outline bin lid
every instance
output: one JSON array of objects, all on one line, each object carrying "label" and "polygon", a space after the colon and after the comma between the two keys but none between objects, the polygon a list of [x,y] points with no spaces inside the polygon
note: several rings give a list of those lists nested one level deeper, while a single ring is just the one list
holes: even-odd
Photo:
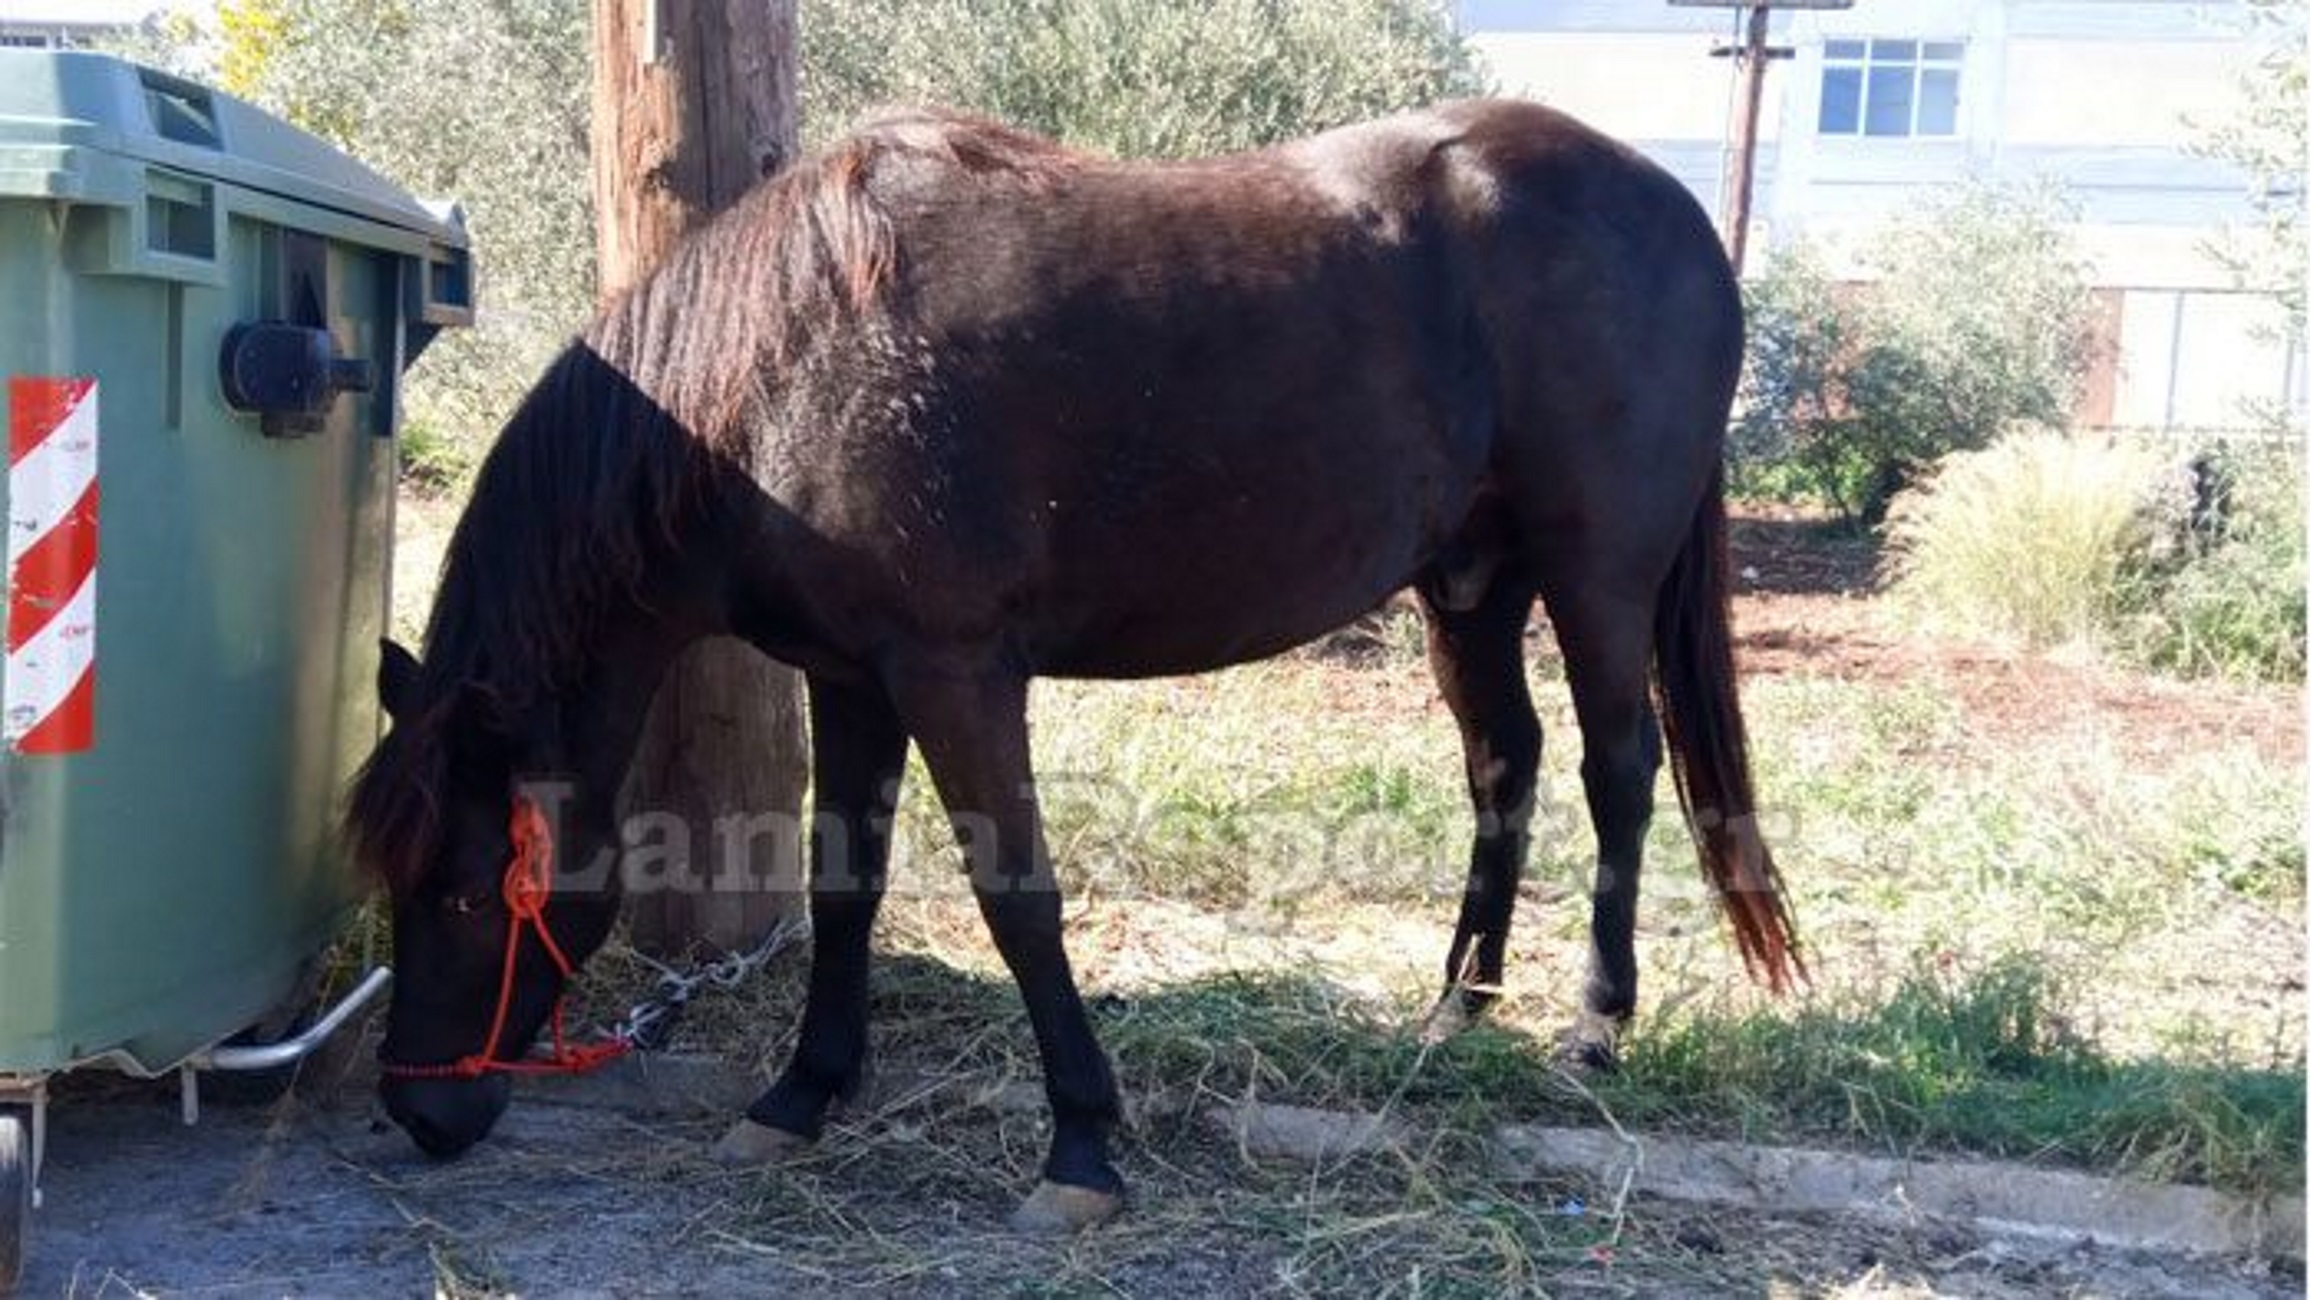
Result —
[{"label": "bin lid", "polygon": [[410,230],[455,247],[468,246],[463,224],[453,207],[427,203],[321,139],[213,88],[107,55],[76,51],[0,49],[0,153],[26,146],[75,146],[95,149]]}]

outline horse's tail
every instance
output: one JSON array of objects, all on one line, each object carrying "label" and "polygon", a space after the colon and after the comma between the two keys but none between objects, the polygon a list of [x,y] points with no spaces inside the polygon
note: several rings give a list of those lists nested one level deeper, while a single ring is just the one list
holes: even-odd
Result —
[{"label": "horse's tail", "polygon": [[1682,806],[1695,837],[1704,873],[1725,911],[1747,969],[1778,992],[1806,973],[1776,866],[1757,825],[1744,722],[1739,704],[1730,624],[1726,513],[1721,469],[1714,475],[1661,591],[1655,613],[1656,668],[1663,723]]}]

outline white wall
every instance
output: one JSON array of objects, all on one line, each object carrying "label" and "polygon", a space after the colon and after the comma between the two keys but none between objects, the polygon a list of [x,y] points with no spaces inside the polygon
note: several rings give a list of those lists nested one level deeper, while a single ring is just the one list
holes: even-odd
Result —
[{"label": "white wall", "polygon": [[2187,148],[2202,131],[2191,123],[2218,121],[2235,103],[2235,80],[2244,65],[2244,46],[2230,41],[2156,42],[2133,40],[2084,41],[2036,38],[2013,40],[2005,49],[2001,135],[2004,143],[2091,146],[2162,145]]},{"label": "white wall", "polygon": [[2112,423],[2122,427],[2226,427],[2249,419],[2248,405],[2274,406],[2287,398],[2288,362],[2285,347],[2275,333],[2280,319],[2274,303],[2265,297],[2216,291],[2150,289],[2125,293],[2118,344],[2118,374]]}]

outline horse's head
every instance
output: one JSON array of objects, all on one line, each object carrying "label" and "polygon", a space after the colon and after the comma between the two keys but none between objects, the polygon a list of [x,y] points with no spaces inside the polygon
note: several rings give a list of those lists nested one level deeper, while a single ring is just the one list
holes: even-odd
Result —
[{"label": "horse's head", "polygon": [[597,949],[611,929],[617,908],[608,800],[573,797],[552,719],[510,727],[481,702],[429,683],[413,655],[387,642],[377,685],[393,726],[354,790],[350,823],[363,851],[391,888],[395,978],[382,1056],[381,1096],[389,1114],[429,1155],[453,1157],[487,1134],[510,1101],[506,1065],[520,1063],[558,1005],[570,970]]}]

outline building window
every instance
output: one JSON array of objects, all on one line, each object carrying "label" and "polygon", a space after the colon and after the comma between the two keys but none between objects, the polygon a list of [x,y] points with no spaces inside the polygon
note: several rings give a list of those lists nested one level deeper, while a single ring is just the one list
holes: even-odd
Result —
[{"label": "building window", "polygon": [[1943,137],[1955,135],[1959,77],[1964,47],[1961,42],[1869,39],[1832,39],[1825,43],[1823,81],[1818,130],[1822,135],[1859,135],[1885,137]]},{"label": "building window", "polygon": [[54,43],[51,38],[42,34],[0,32],[0,48],[48,48]]}]

